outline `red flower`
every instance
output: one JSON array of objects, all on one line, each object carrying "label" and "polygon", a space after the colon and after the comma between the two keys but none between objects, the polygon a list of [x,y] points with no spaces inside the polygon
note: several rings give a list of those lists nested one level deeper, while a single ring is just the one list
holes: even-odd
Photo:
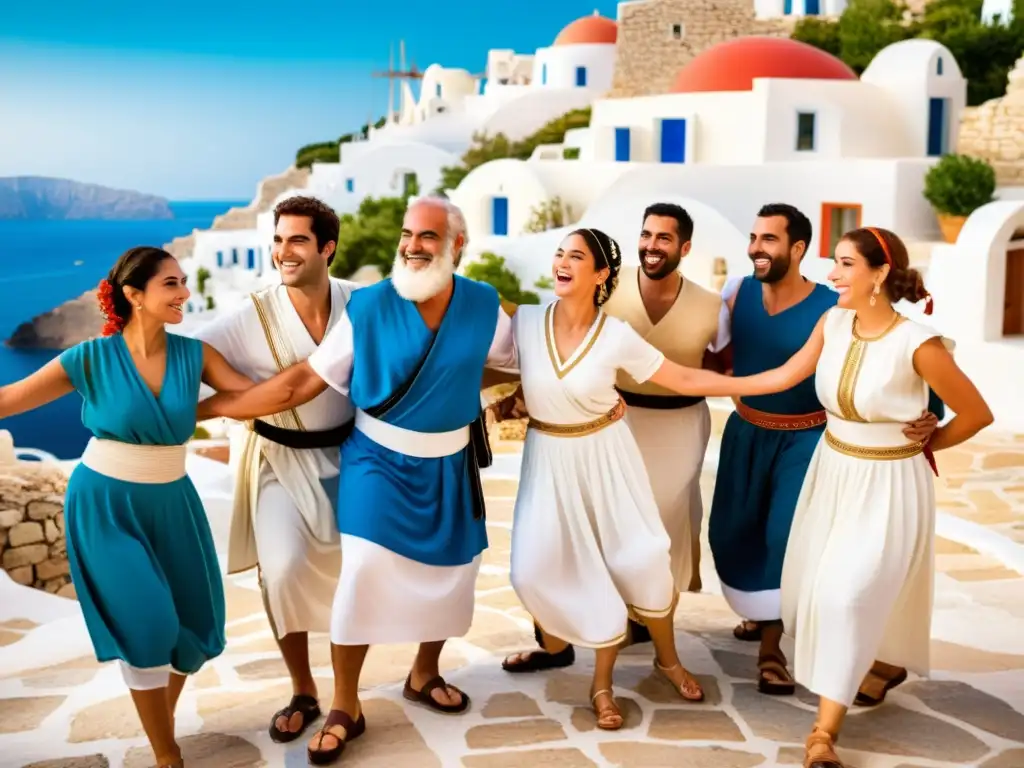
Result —
[{"label": "red flower", "polygon": [[114,305],[113,297],[114,295],[114,287],[108,280],[104,279],[100,283],[97,290],[97,296],[100,308],[107,320],[102,330],[102,336],[110,336],[120,332],[123,328],[125,324],[125,320],[118,315]]}]

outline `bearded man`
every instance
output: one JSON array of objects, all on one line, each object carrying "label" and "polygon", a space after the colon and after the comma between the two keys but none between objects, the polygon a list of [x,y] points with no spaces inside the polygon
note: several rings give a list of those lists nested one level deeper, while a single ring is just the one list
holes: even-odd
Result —
[{"label": "bearded man", "polygon": [[[739,398],[723,433],[717,477],[709,522],[709,540],[724,598],[745,621],[733,631],[738,639],[759,641],[758,689],[765,694],[789,695],[796,689],[779,642],[783,633],[780,594],[781,572],[796,505],[810,461],[826,424],[826,416],[816,392],[814,375],[790,389],[776,394]],[[753,275],[729,281],[722,292],[731,313],[732,365],[736,376],[749,376],[779,367],[804,346],[822,315],[835,305],[839,295],[826,286],[803,277],[799,268],[813,238],[809,218],[790,204],[772,203],[760,208],[751,233],[748,255],[753,264]],[[857,703],[864,705],[880,704],[888,690],[906,679],[906,671],[878,662],[865,680]],[[919,420],[905,426],[904,434],[913,441],[928,440],[939,419],[927,412]],[[942,405],[933,395],[929,408],[941,414]]]},{"label": "bearded man", "polygon": [[406,699],[447,715],[466,712],[471,699],[439,675],[438,659],[446,639],[467,633],[473,616],[475,580],[487,541],[478,464],[490,461],[480,399],[485,367],[515,370],[517,364],[510,317],[501,309],[497,292],[491,286],[454,275],[466,241],[466,225],[460,210],[445,199],[420,198],[406,212],[391,278],[352,293],[345,315],[309,358],[245,392],[221,393],[203,402],[201,414],[246,419],[297,407],[330,388],[349,397],[356,410],[354,431],[342,447],[337,517],[342,543],[342,567],[331,619],[332,658],[335,677],[334,702],[322,728],[309,744],[308,760],[322,766],[341,756],[347,741],[362,735],[366,727],[358,695],[360,673],[369,644],[417,642],[420,648],[403,690]]}]

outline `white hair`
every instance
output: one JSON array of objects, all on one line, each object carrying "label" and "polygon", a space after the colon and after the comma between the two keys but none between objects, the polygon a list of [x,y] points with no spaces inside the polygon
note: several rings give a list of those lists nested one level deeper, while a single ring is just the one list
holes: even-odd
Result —
[{"label": "white hair", "polygon": [[[466,221],[464,215],[460,208],[448,199],[440,196],[430,196],[411,197],[407,207],[407,211],[414,206],[422,204],[431,205],[443,208],[447,214],[446,237],[446,243],[454,246],[455,239],[461,234],[463,238],[462,252],[465,252],[469,242]],[[455,254],[456,258],[461,257],[461,253]]]}]

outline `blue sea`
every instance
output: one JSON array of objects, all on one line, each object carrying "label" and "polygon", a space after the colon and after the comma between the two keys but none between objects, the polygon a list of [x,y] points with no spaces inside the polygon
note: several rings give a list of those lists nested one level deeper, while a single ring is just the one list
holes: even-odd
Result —
[{"label": "blue sea", "polygon": [[[216,216],[237,205],[245,205],[249,202],[172,202],[175,219],[146,221],[0,221],[0,349],[0,386],[24,378],[60,353],[56,350],[14,350],[3,344],[18,325],[94,288],[107,273],[120,254],[128,248],[137,245],[161,246],[178,236],[189,234],[195,228],[208,228]],[[79,457],[89,437],[80,420],[81,398],[74,393],[35,411],[0,420],[0,428],[11,431],[16,446],[35,448],[50,452],[62,460]]]}]

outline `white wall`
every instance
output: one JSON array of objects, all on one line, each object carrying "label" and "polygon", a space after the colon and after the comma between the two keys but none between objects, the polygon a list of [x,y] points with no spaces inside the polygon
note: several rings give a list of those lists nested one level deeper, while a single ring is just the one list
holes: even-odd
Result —
[{"label": "white wall", "polygon": [[630,158],[632,162],[660,162],[661,119],[686,119],[686,144],[684,164],[697,163],[739,164],[760,162],[763,157],[764,104],[760,94],[749,92],[670,94],[623,99],[605,99],[594,103],[591,123],[595,159],[614,161],[616,156],[615,128],[630,128]]},{"label": "white wall", "polygon": [[953,55],[946,47],[934,41],[923,39],[910,39],[888,46],[877,54],[862,75],[862,82],[871,84],[889,94],[888,105],[894,114],[899,114],[907,127],[909,147],[908,156],[928,156],[930,99],[935,98],[948,99],[945,118],[946,152],[956,152],[960,116],[966,104],[967,84]]},{"label": "white wall", "polygon": [[982,20],[986,23],[991,23],[996,15],[999,15],[1001,24],[1006,25],[1013,19],[1012,4],[1012,0],[983,0],[982,13]]},{"label": "white wall", "polygon": [[308,184],[308,193],[321,199],[340,213],[355,212],[365,197],[396,197],[402,195],[404,187],[404,173],[415,173],[421,193],[430,193],[440,185],[442,167],[459,164],[459,156],[429,144],[411,143],[374,142],[368,151],[363,151],[351,162],[323,166],[315,165]]},{"label": "white wall", "polygon": [[[761,93],[767,106],[763,135],[766,162],[808,162],[844,158],[863,158],[923,156],[924,152],[915,152],[905,125],[901,121],[898,105],[891,103],[890,93],[862,81],[781,79],[762,79],[754,81],[754,93]],[[797,150],[798,113],[814,113],[815,141],[813,150]]]},{"label": "white wall", "polygon": [[584,87],[599,91],[611,90],[614,73],[616,44],[612,43],[591,43],[585,44],[559,45],[538,49],[533,64],[532,87],[568,89],[577,88],[576,74],[578,66],[586,69],[586,79]]},{"label": "white wall", "polygon": [[479,127],[480,132],[492,137],[501,132],[514,141],[522,139],[533,133],[547,123],[573,110],[591,106],[603,93],[593,89],[540,89],[528,88],[514,100],[508,101],[497,108],[485,119]]}]

